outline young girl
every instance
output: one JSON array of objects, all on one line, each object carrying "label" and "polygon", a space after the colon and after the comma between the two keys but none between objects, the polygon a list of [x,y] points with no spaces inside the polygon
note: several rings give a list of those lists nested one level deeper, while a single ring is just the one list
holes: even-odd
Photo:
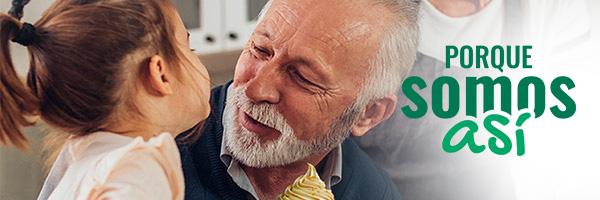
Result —
[{"label": "young girl", "polygon": [[[208,100],[210,85],[207,71],[190,49],[188,43],[188,34],[175,8],[166,0],[57,0],[35,24],[21,23],[23,6],[30,0],[14,0],[10,15],[0,13],[0,143],[14,145],[23,149],[28,145],[20,128],[30,124],[31,116],[38,116],[49,125],[71,134],[53,167],[38,199],[183,199],[184,184],[178,150],[173,137],[206,119],[210,111]],[[11,41],[26,46],[29,51],[31,62],[26,85],[19,78],[12,63],[9,48]]]}]

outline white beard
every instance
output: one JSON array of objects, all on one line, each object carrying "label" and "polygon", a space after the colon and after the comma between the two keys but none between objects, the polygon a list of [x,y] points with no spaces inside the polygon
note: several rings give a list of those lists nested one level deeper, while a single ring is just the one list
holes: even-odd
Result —
[{"label": "white beard", "polygon": [[[293,130],[282,116],[272,104],[265,103],[261,104],[255,104],[251,102],[245,94],[245,87],[233,88],[232,85],[228,92],[223,121],[225,142],[226,147],[231,153],[234,158],[246,166],[260,168],[282,166],[293,163],[319,152],[328,152],[340,144],[350,133],[351,126],[356,120],[358,116],[357,109],[350,109],[342,115],[337,122],[334,123],[327,134],[307,141],[301,140],[296,137]],[[262,143],[257,134],[245,129],[238,120],[238,113],[239,109],[255,120],[279,131],[282,134],[275,140]]]}]

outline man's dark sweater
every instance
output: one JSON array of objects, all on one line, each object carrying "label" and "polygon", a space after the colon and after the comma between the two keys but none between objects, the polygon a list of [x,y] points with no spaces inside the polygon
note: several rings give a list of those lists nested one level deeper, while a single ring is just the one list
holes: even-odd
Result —
[{"label": "man's dark sweater", "polygon": [[[214,88],[211,95],[211,102],[212,112],[204,125],[202,136],[193,144],[179,144],[185,181],[185,199],[230,199],[235,200],[246,199],[248,194],[236,184],[227,172],[227,167],[220,161],[220,151],[223,133],[222,118],[226,99],[227,89],[231,83]],[[385,200],[395,200],[400,199],[400,195],[386,173],[375,165],[370,159],[357,145],[353,139],[346,139],[342,145],[342,181],[332,187],[332,191],[336,199],[362,199]]]}]

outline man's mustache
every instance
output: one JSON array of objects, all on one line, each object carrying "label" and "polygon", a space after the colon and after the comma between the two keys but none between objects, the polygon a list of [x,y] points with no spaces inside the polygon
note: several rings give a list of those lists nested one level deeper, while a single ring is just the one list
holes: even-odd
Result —
[{"label": "man's mustache", "polygon": [[[293,134],[293,131],[285,119],[285,118],[277,109],[275,105],[266,103],[255,104],[245,95],[246,87],[240,86],[236,88],[232,88],[233,91],[231,92],[233,104],[241,111],[247,114],[249,117],[262,124],[278,131],[282,134]],[[241,113],[236,113],[235,116],[236,116]]]}]

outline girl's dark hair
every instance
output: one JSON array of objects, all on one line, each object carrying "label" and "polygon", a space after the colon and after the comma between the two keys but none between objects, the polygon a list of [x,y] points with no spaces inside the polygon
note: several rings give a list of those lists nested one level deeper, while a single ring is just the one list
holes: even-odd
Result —
[{"label": "girl's dark hair", "polygon": [[[174,27],[169,18],[163,15],[168,7],[174,9],[168,0],[57,0],[34,25],[19,22],[23,8],[30,0],[13,0],[13,8],[9,11],[10,15],[0,13],[0,144],[12,144],[20,148],[27,148],[27,141],[20,128],[31,124],[30,116],[40,116],[45,122],[66,132],[77,135],[83,135],[103,130],[110,119],[118,108],[134,108],[126,112],[136,112],[135,107],[127,96],[130,85],[128,77],[146,73],[141,66],[147,64],[150,55],[162,55],[168,63],[184,60],[175,44]],[[26,45],[30,55],[30,65],[26,83],[22,82],[15,71],[15,67],[12,61],[9,45],[11,40]],[[133,52],[142,52],[146,55],[138,55]],[[27,35],[24,43],[23,34]]]}]

